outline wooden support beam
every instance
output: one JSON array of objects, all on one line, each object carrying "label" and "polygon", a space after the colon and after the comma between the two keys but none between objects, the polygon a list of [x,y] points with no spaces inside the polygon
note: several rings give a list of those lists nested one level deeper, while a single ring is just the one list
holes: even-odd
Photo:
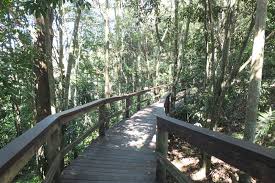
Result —
[{"label": "wooden support beam", "polygon": [[55,167],[55,171],[52,173],[51,177],[51,181],[48,181],[53,183],[58,182],[58,179],[61,172],[61,168],[60,167],[61,163],[61,159],[60,157],[56,160],[57,155],[60,153],[62,140],[62,127],[60,122],[56,130],[48,137],[47,142],[46,149],[47,147],[47,154],[48,172],[53,165]]},{"label": "wooden support beam", "polygon": [[164,107],[166,116],[167,114],[168,116],[171,111],[171,93],[168,93],[165,98]]},{"label": "wooden support beam", "polygon": [[141,95],[137,95],[137,110],[138,112],[141,108]]},{"label": "wooden support beam", "polygon": [[126,107],[125,111],[126,109],[125,113],[125,117],[126,119],[130,117],[130,111],[131,101],[131,97],[127,97],[126,99],[126,103],[124,104],[126,104],[125,109]]},{"label": "wooden support beam", "polygon": [[105,136],[105,130],[106,124],[105,126],[106,121],[105,116],[105,106],[103,105],[101,106],[99,106],[98,111],[98,115],[99,131],[99,136],[101,137]]},{"label": "wooden support beam", "polygon": [[[157,126],[156,146],[156,152],[160,154],[161,155],[166,158],[168,150],[168,132],[163,129],[159,126]],[[159,158],[157,161],[156,174],[156,178],[157,182],[161,183],[165,183],[167,182],[166,175],[166,168],[164,164],[160,162]]]},{"label": "wooden support beam", "polygon": [[189,177],[185,174],[182,172],[176,167],[165,157],[159,153],[157,151],[156,155],[157,153],[158,162],[159,162],[164,166],[165,166],[167,171],[176,179],[178,183],[191,183],[193,182],[190,177]]},{"label": "wooden support beam", "polygon": [[149,106],[151,102],[150,99],[151,101],[151,94],[153,93],[149,92],[147,96],[148,96],[147,102],[147,106]]}]

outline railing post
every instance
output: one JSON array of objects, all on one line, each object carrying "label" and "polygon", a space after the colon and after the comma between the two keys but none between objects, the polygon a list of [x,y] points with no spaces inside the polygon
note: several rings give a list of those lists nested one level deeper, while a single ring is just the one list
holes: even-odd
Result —
[{"label": "railing post", "polygon": [[[52,182],[59,182],[59,177],[61,173],[61,164],[62,158],[60,153],[62,142],[62,127],[60,123],[57,128],[50,136],[47,140],[47,151],[46,149],[48,168],[48,172],[51,167],[52,166],[56,166],[54,175],[53,175],[51,183]],[[59,159],[58,157],[59,155]]]},{"label": "railing post", "polygon": [[165,99],[164,106],[166,116],[167,115],[169,115],[171,107],[171,101],[170,103],[171,94],[169,94]]},{"label": "railing post", "polygon": [[[66,125],[61,125],[61,132],[60,147],[60,152],[62,152],[64,148],[66,143],[65,136],[66,129]],[[64,156],[62,155],[60,162],[60,170],[62,171],[64,169],[65,165]]]},{"label": "railing post", "polygon": [[125,111],[126,109],[125,114],[125,118],[129,118],[130,116],[130,109],[131,103],[131,99],[132,98],[128,97],[126,99],[126,107]]},{"label": "railing post", "polygon": [[[157,128],[156,145],[156,151],[165,157],[167,156],[168,148],[168,132],[160,127],[159,122],[157,122]],[[164,183],[166,183],[167,182],[166,177],[166,169],[164,165],[159,161],[161,160],[157,160],[156,175],[157,182]]]},{"label": "railing post", "polygon": [[98,114],[99,130],[99,136],[101,137],[105,136],[105,106],[103,105],[101,106],[99,106],[98,110]]},{"label": "railing post", "polygon": [[160,97],[159,98],[160,91],[160,87],[159,89],[158,87],[154,89],[154,93],[155,97],[154,98],[154,102],[158,101]]},{"label": "railing post", "polygon": [[141,108],[141,95],[138,94],[137,97],[137,110],[138,112]]},{"label": "railing post", "polygon": [[151,105],[150,104],[150,102],[153,92],[151,91],[147,93],[148,98],[147,101],[147,106]]}]

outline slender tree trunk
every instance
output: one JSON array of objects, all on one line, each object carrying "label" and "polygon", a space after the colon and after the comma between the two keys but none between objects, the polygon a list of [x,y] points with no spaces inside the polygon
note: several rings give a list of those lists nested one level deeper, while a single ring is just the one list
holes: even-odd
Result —
[{"label": "slender tree trunk", "polygon": [[208,30],[209,32],[208,25],[208,15],[207,0],[205,0],[203,1],[204,11],[204,28],[205,44],[206,51],[205,54],[205,58],[206,64],[205,69],[205,73],[204,88],[206,89],[210,79],[211,74],[210,65],[211,61],[211,57],[209,53],[209,46],[210,48],[209,43],[209,35]]},{"label": "slender tree trunk", "polygon": [[224,36],[222,52],[222,56],[219,71],[217,75],[216,74],[217,78],[214,83],[213,86],[213,93],[214,93],[213,97],[211,115],[211,129],[212,129],[216,130],[217,128],[218,123],[220,122],[221,110],[224,101],[224,97],[221,96],[223,88],[223,84],[227,66],[228,64],[229,55],[232,33],[234,30],[233,21],[232,21],[234,17],[234,10],[229,4],[228,6],[228,10],[224,31]]},{"label": "slender tree trunk", "polygon": [[[159,13],[160,12],[159,10],[158,3],[156,3],[155,8],[155,12],[154,10],[155,16],[155,29],[157,41],[158,46],[156,51],[156,55],[155,57],[156,63],[155,80],[155,85],[156,87],[159,83],[160,79],[160,71],[159,73],[160,67],[161,57],[163,49],[163,40],[161,38],[159,31],[159,24],[160,20]],[[166,34],[162,35],[165,36],[165,35]]]},{"label": "slender tree trunk", "polygon": [[[255,138],[256,127],[258,112],[258,107],[260,95],[262,75],[263,62],[264,58],[265,31],[266,22],[267,6],[267,0],[257,0],[256,16],[255,25],[255,31],[253,47],[252,56],[249,86],[248,91],[247,105],[246,112],[245,125],[244,136],[244,140],[254,142]],[[250,177],[247,175],[245,175],[240,178],[240,182],[250,182]]]},{"label": "slender tree trunk", "polygon": [[[146,78],[148,82],[147,86],[150,87],[151,85],[151,79],[150,75],[151,77],[150,70],[151,72],[149,59],[148,56],[149,58],[148,53],[148,39],[146,34],[145,33],[145,37],[144,50],[144,57],[146,62],[147,70],[147,78]],[[144,27],[143,32],[145,32],[145,28]]]},{"label": "slender tree trunk", "polygon": [[178,65],[178,32],[178,12],[179,0],[175,0],[174,3],[175,3],[174,14],[175,17],[174,22],[174,56],[173,75],[172,90],[171,103],[173,109],[175,107],[176,93],[176,85],[177,85],[176,81]]},{"label": "slender tree trunk", "polygon": [[63,23],[64,19],[64,15],[63,0],[59,0],[59,23],[58,27],[59,37],[59,50],[58,65],[60,72],[60,86],[59,99],[59,103],[57,111],[63,110],[64,108],[63,109],[64,103],[63,105],[64,97],[64,83],[65,73],[63,60],[64,58],[64,52],[63,37],[63,33],[64,27]]},{"label": "slender tree trunk", "polygon": [[[191,19],[192,13],[193,12],[189,11],[187,17],[187,19],[185,25],[182,26],[181,36],[180,40],[181,40],[180,44],[179,57],[178,55],[179,61],[177,69],[176,83],[178,83],[181,74],[183,69],[183,65],[185,64],[185,55],[184,51],[187,43],[188,41],[189,30]],[[192,0],[190,0],[188,5],[190,8],[191,9],[193,3]],[[187,71],[186,69],[185,71]],[[191,69],[190,70],[191,72]]]},{"label": "slender tree trunk", "polygon": [[250,141],[253,142],[255,137],[256,124],[257,120],[258,106],[261,88],[262,72],[264,56],[265,33],[265,25],[267,6],[267,0],[257,0],[256,20],[255,25],[255,32],[253,48],[252,55],[251,69],[251,73],[248,92],[247,106],[246,115],[246,119],[244,136],[244,140]]},{"label": "slender tree trunk", "polygon": [[214,21],[212,13],[212,8],[213,10],[212,5],[213,1],[212,0],[208,0],[208,10],[209,22],[210,38],[210,45],[211,49],[210,47],[211,53],[211,60],[210,69],[212,74],[211,77],[211,83],[209,88],[213,88],[213,84],[215,83],[215,56],[216,58],[215,50],[215,46],[214,29]]},{"label": "slender tree trunk", "polygon": [[109,50],[110,50],[109,46],[110,42],[109,37],[110,28],[109,21],[109,0],[106,0],[105,3],[105,59],[104,76],[105,80],[104,93],[106,98],[110,97],[111,95],[111,88],[110,83],[109,68],[110,64],[109,57]]},{"label": "slender tree trunk", "polygon": [[114,82],[115,80],[117,85],[116,87],[117,93],[120,94],[120,81],[119,66],[121,63],[121,57],[120,53],[121,45],[121,32],[122,30],[120,24],[121,26],[121,19],[120,14],[121,10],[120,5],[120,0],[115,0],[114,12],[115,14],[115,33],[116,37],[115,44],[115,50],[114,48],[115,54],[115,58],[116,56],[115,62],[116,60],[114,71],[115,71],[114,78]]},{"label": "slender tree trunk", "polygon": [[67,109],[68,108],[69,100],[69,92],[71,76],[71,72],[73,67],[74,67],[76,54],[78,53],[78,35],[80,19],[81,15],[81,10],[79,6],[76,11],[76,15],[74,25],[73,33],[72,38],[72,42],[70,48],[68,60],[67,70],[64,83],[64,88],[63,86],[64,92],[64,97],[63,102],[64,100],[63,110]]},{"label": "slender tree trunk", "polygon": [[21,115],[20,108],[20,107],[16,102],[15,100],[10,101],[12,102],[12,106],[15,113],[15,118],[14,122],[16,131],[16,136],[20,136],[22,133],[22,127],[20,115]]},{"label": "slender tree trunk", "polygon": [[45,49],[48,73],[49,88],[50,92],[50,96],[51,112],[52,114],[56,112],[56,103],[55,86],[55,82],[53,70],[52,57],[52,50],[53,32],[52,26],[53,20],[53,10],[49,7],[48,6],[46,16],[44,16],[44,20],[45,32],[44,31],[45,37]]}]

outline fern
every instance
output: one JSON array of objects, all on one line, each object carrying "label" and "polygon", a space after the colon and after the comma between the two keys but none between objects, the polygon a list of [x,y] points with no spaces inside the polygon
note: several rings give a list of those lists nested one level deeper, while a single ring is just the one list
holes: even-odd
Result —
[{"label": "fern", "polygon": [[269,112],[260,113],[258,119],[257,129],[256,138],[256,142],[262,145],[270,147],[270,148],[274,148],[275,130],[275,111],[267,111]]}]

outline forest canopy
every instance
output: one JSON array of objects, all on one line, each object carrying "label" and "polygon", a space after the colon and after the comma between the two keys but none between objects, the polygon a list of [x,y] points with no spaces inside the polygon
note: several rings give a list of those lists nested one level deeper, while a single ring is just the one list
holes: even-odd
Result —
[{"label": "forest canopy", "polygon": [[[192,123],[200,123],[203,127],[274,149],[275,143],[275,1],[258,0],[144,0],[7,0],[0,0],[0,149],[49,115],[102,98],[125,94],[164,84],[170,84],[172,93],[173,117]],[[37,156],[22,172],[15,181],[21,182],[28,181],[39,182],[44,175],[43,158]],[[76,131],[65,137],[68,143],[87,127],[77,119],[71,127]],[[175,108],[175,100],[177,92],[184,92],[184,100]],[[84,146],[80,146],[67,156],[67,161],[76,157],[79,152],[83,150]],[[120,109],[122,104],[110,107],[104,110],[114,111]],[[91,120],[97,118],[96,114],[92,114]],[[30,169],[28,176],[24,177]]]}]

